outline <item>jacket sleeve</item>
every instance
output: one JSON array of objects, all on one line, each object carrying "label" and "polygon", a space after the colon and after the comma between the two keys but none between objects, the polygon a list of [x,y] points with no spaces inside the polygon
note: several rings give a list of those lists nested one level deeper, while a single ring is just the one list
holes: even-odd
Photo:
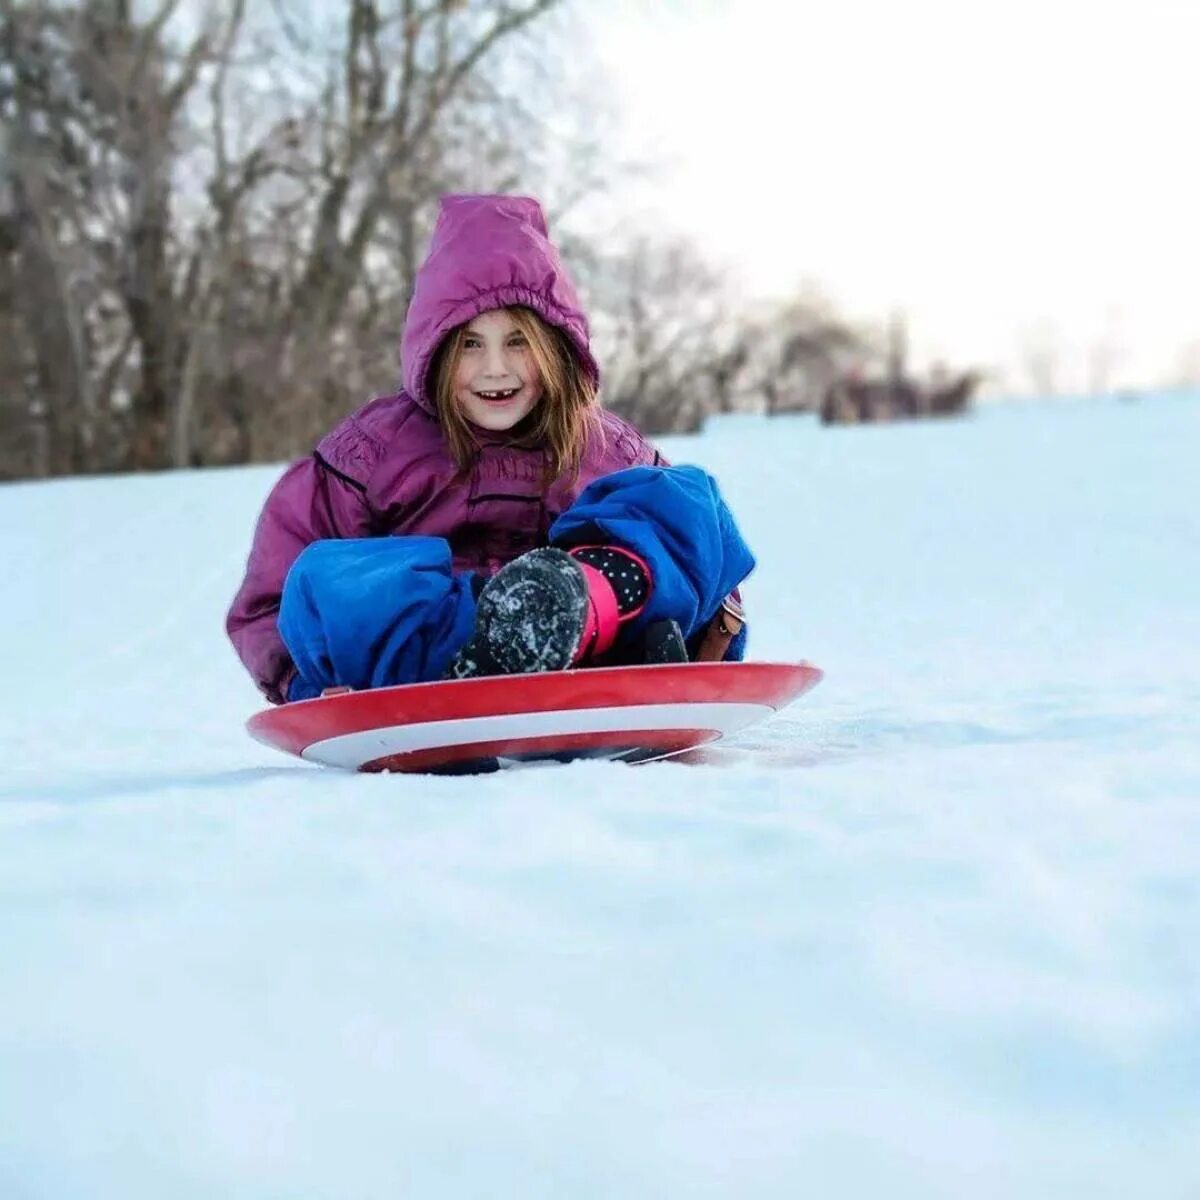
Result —
[{"label": "jacket sleeve", "polygon": [[372,515],[363,487],[329,467],[317,454],[294,463],[275,484],[259,517],[243,581],[227,614],[226,629],[236,651],[265,697],[273,703],[284,703],[295,669],[276,627],[284,580],[295,559],[305,547],[318,539],[364,537],[371,532]]},{"label": "jacket sleeve", "polygon": [[279,632],[297,670],[287,692],[290,701],[317,697],[327,687],[375,688],[439,679],[472,630],[476,608],[472,572],[454,572],[450,544],[441,537],[410,536],[357,539],[321,539],[302,550],[285,579],[278,622]]},{"label": "jacket sleeve", "polygon": [[549,531],[551,544],[563,547],[612,543],[637,553],[648,565],[654,586],[638,618],[629,627],[631,633],[664,619],[676,620],[688,642],[701,635],[723,601],[752,570],[756,563],[713,477],[697,466],[633,467],[593,481],[568,511],[558,518]]}]

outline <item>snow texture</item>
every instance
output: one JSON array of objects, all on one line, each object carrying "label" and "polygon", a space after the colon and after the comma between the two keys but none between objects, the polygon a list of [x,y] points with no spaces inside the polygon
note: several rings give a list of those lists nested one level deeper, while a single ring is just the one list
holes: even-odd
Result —
[{"label": "snow texture", "polygon": [[1200,1194],[1200,509],[1196,481],[1200,396],[1172,397],[992,409],[963,422],[821,429],[808,419],[728,419],[663,450],[714,471],[761,563],[746,592],[754,659],[810,659],[828,671],[816,692],[699,765],[576,764],[471,779],[343,776],[276,755],[242,733],[259,699],[223,639],[222,625],[274,467],[0,487],[0,646],[7,684],[0,703],[0,1192],[7,1200],[472,1197],[1194,1197]]}]

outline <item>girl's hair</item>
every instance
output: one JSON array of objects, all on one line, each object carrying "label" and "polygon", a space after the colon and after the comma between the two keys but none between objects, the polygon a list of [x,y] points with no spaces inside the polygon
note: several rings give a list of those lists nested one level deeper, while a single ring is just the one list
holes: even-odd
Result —
[{"label": "girl's hair", "polygon": [[[505,309],[529,344],[531,357],[540,377],[543,393],[537,405],[514,432],[514,440],[523,445],[542,447],[547,456],[543,487],[565,473],[577,474],[590,430],[597,425],[597,387],[583,370],[565,333],[547,323],[531,309],[515,305]],[[438,350],[432,371],[437,415],[445,433],[458,470],[466,472],[480,446],[470,424],[454,397],[454,381],[468,322],[449,333]]]}]

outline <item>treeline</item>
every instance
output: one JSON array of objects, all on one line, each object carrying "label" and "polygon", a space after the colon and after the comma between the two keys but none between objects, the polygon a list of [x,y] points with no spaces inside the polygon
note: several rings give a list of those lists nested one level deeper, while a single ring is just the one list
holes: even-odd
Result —
[{"label": "treeline", "polygon": [[607,188],[619,206],[620,170],[555,64],[579,53],[555,0],[345,0],[304,13],[281,0],[230,0],[197,6],[174,0],[0,0],[0,479],[276,460],[303,453],[340,416],[397,381],[396,346],[413,276],[427,241],[439,194],[449,191],[531,191],[541,196],[593,316],[598,353],[606,369],[604,401],[652,432],[697,428],[710,411],[814,409],[843,362],[863,352],[863,338],[817,301],[802,301],[750,317],[732,311],[724,281],[692,243],[668,238],[582,240],[571,236],[570,211]]}]

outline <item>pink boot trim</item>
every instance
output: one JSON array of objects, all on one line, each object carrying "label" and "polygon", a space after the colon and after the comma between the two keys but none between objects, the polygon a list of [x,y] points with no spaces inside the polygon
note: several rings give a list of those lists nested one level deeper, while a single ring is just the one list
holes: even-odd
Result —
[{"label": "pink boot trim", "polygon": [[[568,553],[573,557],[577,557],[579,551],[588,550],[600,550],[613,551],[632,561],[641,570],[647,581],[649,589],[653,589],[653,578],[649,565],[642,557],[627,549],[610,544],[595,543],[570,547]],[[633,618],[641,613],[649,599],[649,590],[646,600],[630,611],[619,615],[619,621],[624,622]],[[593,571],[589,564],[580,561],[580,566]],[[603,576],[603,572],[596,572]]]},{"label": "pink boot trim", "polygon": [[616,594],[603,573],[584,563],[578,563],[587,583],[588,591],[588,607],[584,630],[572,666],[586,657],[602,654],[609,649],[615,640],[620,620]]}]

